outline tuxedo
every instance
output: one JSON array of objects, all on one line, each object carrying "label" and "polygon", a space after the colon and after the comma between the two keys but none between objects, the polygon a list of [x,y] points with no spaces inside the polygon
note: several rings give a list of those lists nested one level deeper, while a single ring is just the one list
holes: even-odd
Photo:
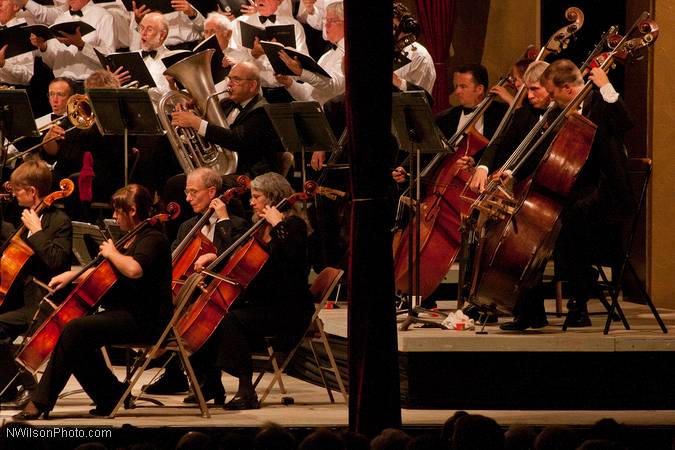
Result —
[{"label": "tuxedo", "polygon": [[[213,243],[219,255],[222,252],[226,249],[248,230],[249,226],[247,221],[237,216],[230,215],[230,219],[217,221],[215,225]],[[190,230],[194,227],[201,217],[201,213],[183,222],[180,226],[176,237],[171,246],[172,253],[187,236]]]},{"label": "tuxedo", "polygon": [[[435,121],[439,128],[447,139],[456,133],[463,109],[460,105],[452,108],[444,110],[437,115]],[[480,133],[488,139],[492,137],[498,126],[507,108],[506,104],[493,101],[483,115],[483,131]]]},{"label": "tuxedo", "polygon": [[[208,122],[205,134],[207,140],[238,153],[238,166],[237,173],[249,174],[253,177],[271,171],[278,171],[277,157],[275,153],[285,151],[263,106],[268,103],[257,94],[242,109],[231,124],[230,130]],[[235,105],[230,102],[224,105],[225,116],[229,117]]]}]

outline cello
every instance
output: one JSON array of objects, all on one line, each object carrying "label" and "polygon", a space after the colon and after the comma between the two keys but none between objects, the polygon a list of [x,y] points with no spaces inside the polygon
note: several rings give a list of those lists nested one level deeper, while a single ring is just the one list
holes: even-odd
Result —
[{"label": "cello", "polygon": [[[597,126],[576,112],[578,107],[591,92],[593,81],[587,81],[575,97],[566,106],[554,120],[550,119],[552,107],[545,113],[544,117],[533,129],[499,170],[517,170],[538,147],[553,138],[546,152],[531,178],[520,184],[520,191],[513,196],[504,193],[499,181],[492,181],[472,206],[482,212],[481,236],[478,246],[469,300],[484,309],[512,313],[520,298],[537,283],[544,266],[551,256],[561,227],[561,214],[578,176],[588,157]],[[635,47],[637,42],[626,38],[636,29],[646,35],[639,40],[646,46],[654,42],[659,29],[643,15],[620,42],[598,62],[598,66],[606,72],[611,67],[615,56],[620,57],[631,52],[624,46]]]},{"label": "cello", "polygon": [[[23,224],[0,249],[2,256],[0,260],[0,305],[2,305],[7,294],[21,270],[25,265],[34,253],[31,247],[25,243],[21,236],[27,228]],[[46,196],[35,209],[36,214],[40,214],[46,207],[50,207],[54,201],[70,196],[74,190],[74,183],[69,179],[62,179],[59,184],[60,190],[52,193]]]},{"label": "cello", "polygon": [[[458,163],[459,159],[465,156],[473,156],[488,144],[488,140],[475,129],[475,125],[496,97],[495,93],[489,93],[477,106],[466,123],[451,137],[447,140],[447,147],[456,149],[450,154],[438,153],[419,175],[430,187],[420,203],[419,263],[414,253],[410,258],[410,246],[407,237],[417,225],[414,218],[404,229],[397,227],[393,243],[395,284],[398,295],[410,295],[412,291],[417,291],[417,296],[426,297],[437,288],[447,273],[458,254],[461,246],[461,236],[462,218],[470,215],[471,203],[466,201],[465,196],[472,200],[476,197],[471,194],[465,195],[465,188],[471,176],[470,172],[461,168]],[[538,54],[537,59],[543,58],[551,53],[556,53],[564,49],[571,38],[582,27],[584,20],[583,12],[577,8],[567,8],[565,18],[571,23],[555,32]],[[419,281],[412,280],[416,290],[411,288],[409,268],[417,265],[421,266]],[[525,89],[521,88],[510,108],[512,112],[525,94]],[[509,76],[503,76],[496,85],[501,87],[509,81]],[[503,119],[498,128],[498,132],[504,129],[507,120]],[[417,247],[417,238],[413,237],[413,248]],[[402,196],[401,201],[405,202],[407,198]],[[402,209],[399,202],[399,217]]]},{"label": "cello", "polygon": [[[103,256],[99,255],[74,275],[64,287],[72,284],[82,275],[89,271],[83,280],[75,286],[65,299],[40,326],[20,350],[15,359],[21,366],[34,373],[39,369],[52,352],[66,324],[74,319],[81,317],[94,311],[102,298],[118,280],[116,270],[111,262]],[[136,236],[147,227],[176,218],[180,212],[179,206],[175,203],[170,203],[167,207],[167,213],[161,213],[143,220],[115,243],[116,248],[122,248],[131,243]],[[62,290],[52,290],[51,295]]]},{"label": "cello", "polygon": [[[258,274],[268,259],[269,255],[257,232],[268,222],[264,220],[259,220],[243,235],[227,249],[202,272],[203,276],[209,276],[214,278],[205,288],[202,284],[200,296],[188,306],[185,313],[177,322],[176,329],[179,336],[188,352],[194,353],[206,342],[216,329],[232,304]],[[304,190],[280,201],[276,206],[280,211],[296,202],[308,200],[316,193],[317,185],[314,181],[307,181],[304,185]],[[219,272],[213,272],[226,258],[230,258]],[[179,295],[192,295],[188,292]]]},{"label": "cello", "polygon": [[[172,253],[172,290],[175,299],[185,281],[194,271],[194,263],[201,255],[209,253],[216,253],[216,249],[213,243],[206,238],[201,231],[204,226],[215,212],[213,208],[208,208],[188,233],[178,246]],[[248,191],[250,184],[250,180],[245,176],[239,176],[236,181],[240,186],[228,189],[220,198],[223,203],[228,204],[231,199]]]}]

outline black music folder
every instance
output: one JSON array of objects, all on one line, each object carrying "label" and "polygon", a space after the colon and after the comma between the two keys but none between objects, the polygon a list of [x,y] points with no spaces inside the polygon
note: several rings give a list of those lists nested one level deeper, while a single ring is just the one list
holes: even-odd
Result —
[{"label": "black music folder", "polygon": [[293,101],[289,103],[266,104],[264,107],[286,151],[292,152],[333,151],[337,149],[337,141],[319,103],[314,101],[306,102]]},{"label": "black music folder", "polygon": [[97,88],[85,90],[94,109],[97,126],[103,135],[124,135],[126,131],[130,135],[162,135],[164,131],[159,122],[147,89],[118,89]]},{"label": "black music folder", "polygon": [[411,62],[411,61],[405,54],[401,53],[398,54],[394,56],[393,65],[393,71],[395,71],[405,66]]},{"label": "black music folder", "polygon": [[79,26],[81,37],[95,30],[95,28],[83,21],[71,21],[55,24],[48,27],[42,24],[30,25],[23,27],[24,31],[28,33],[32,33],[41,38],[47,40],[59,37],[62,37],[60,31],[69,34],[74,34]]},{"label": "black music folder", "polygon": [[314,59],[307,55],[301,53],[290,47],[286,47],[277,42],[261,41],[260,43],[276,74],[293,76],[295,75],[281,59],[279,55],[280,51],[283,50],[292,58],[298,58],[304,70],[307,70],[325,77],[331,78],[330,74],[325,71]]},{"label": "black music folder", "polygon": [[[164,14],[175,12],[175,9],[171,5],[171,1],[167,0],[136,0],[136,5],[138,9],[143,5],[147,6],[150,11],[160,12]],[[129,11],[133,11],[132,0],[122,0],[125,7]]]},{"label": "black music folder", "polygon": [[0,124],[6,137],[10,140],[23,136],[39,137],[39,133],[36,127],[31,105],[26,90],[20,89],[2,89],[0,92]]},{"label": "black music folder", "polygon": [[242,43],[243,46],[247,48],[252,49],[254,45],[256,36],[261,41],[270,41],[275,40],[284,46],[296,48],[296,39],[294,25],[271,25],[263,28],[239,21]]},{"label": "black music folder", "polygon": [[236,17],[242,16],[241,7],[242,5],[249,6],[254,6],[253,0],[218,0],[220,7],[224,12],[229,13]]},{"label": "black music folder", "polygon": [[229,70],[221,65],[224,55],[222,51],[215,35],[213,35],[198,44],[192,51],[188,50],[176,50],[169,53],[165,56],[161,58],[167,69],[176,63],[188,57],[208,49],[213,49],[214,53],[211,59],[211,70],[214,82],[218,82],[223,79],[226,74]]},{"label": "black music folder", "polygon": [[0,49],[5,45],[8,46],[5,53],[5,58],[8,59],[21,54],[31,52],[36,49],[30,42],[30,34],[25,31],[26,24],[24,23],[0,30]]},{"label": "black music folder", "polygon": [[103,68],[109,67],[112,72],[121,67],[128,71],[133,81],[137,81],[140,86],[144,86],[155,87],[156,85],[149,71],[142,58],[141,53],[137,52],[119,52],[106,55],[94,49]]}]

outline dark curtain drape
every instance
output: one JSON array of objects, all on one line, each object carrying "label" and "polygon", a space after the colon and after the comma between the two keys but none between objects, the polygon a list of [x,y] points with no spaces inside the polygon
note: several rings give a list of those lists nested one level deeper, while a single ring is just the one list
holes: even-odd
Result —
[{"label": "dark curtain drape", "polygon": [[383,143],[390,142],[391,114],[392,40],[392,7],[390,2],[382,1],[367,2],[347,0],[343,3],[345,8],[346,74],[346,100],[349,158],[351,166],[350,179],[352,198],[350,232],[350,254],[348,270],[349,302],[348,332],[349,368],[349,417],[350,429],[372,437],[389,427],[400,427],[401,421],[393,268],[391,221],[387,219],[389,206],[388,187],[391,183],[390,154]]},{"label": "dark curtain drape", "polygon": [[449,76],[449,52],[454,25],[455,0],[416,0],[418,11],[418,17],[421,28],[424,32],[425,43],[434,61],[437,76],[432,94],[434,101],[433,112],[439,112],[449,107],[449,95],[452,91],[452,81]]}]

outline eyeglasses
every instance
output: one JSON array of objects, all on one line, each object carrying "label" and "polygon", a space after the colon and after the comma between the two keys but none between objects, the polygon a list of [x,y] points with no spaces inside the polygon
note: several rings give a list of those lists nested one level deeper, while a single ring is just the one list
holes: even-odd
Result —
[{"label": "eyeglasses", "polygon": [[195,197],[198,193],[208,189],[209,188],[203,188],[201,189],[185,189],[184,192],[186,196],[188,196]]},{"label": "eyeglasses", "polygon": [[343,21],[343,19],[337,19],[339,18],[334,19],[330,19],[326,18],[324,21],[326,25],[332,25],[340,23],[344,22]]},{"label": "eyeglasses", "polygon": [[234,84],[238,84],[244,81],[253,81],[253,79],[250,79],[242,78],[234,76],[235,77],[229,77],[230,82]]},{"label": "eyeglasses", "polygon": [[58,92],[48,92],[47,96],[48,98],[55,97],[59,97],[64,98],[69,97],[69,95],[68,93]]}]

